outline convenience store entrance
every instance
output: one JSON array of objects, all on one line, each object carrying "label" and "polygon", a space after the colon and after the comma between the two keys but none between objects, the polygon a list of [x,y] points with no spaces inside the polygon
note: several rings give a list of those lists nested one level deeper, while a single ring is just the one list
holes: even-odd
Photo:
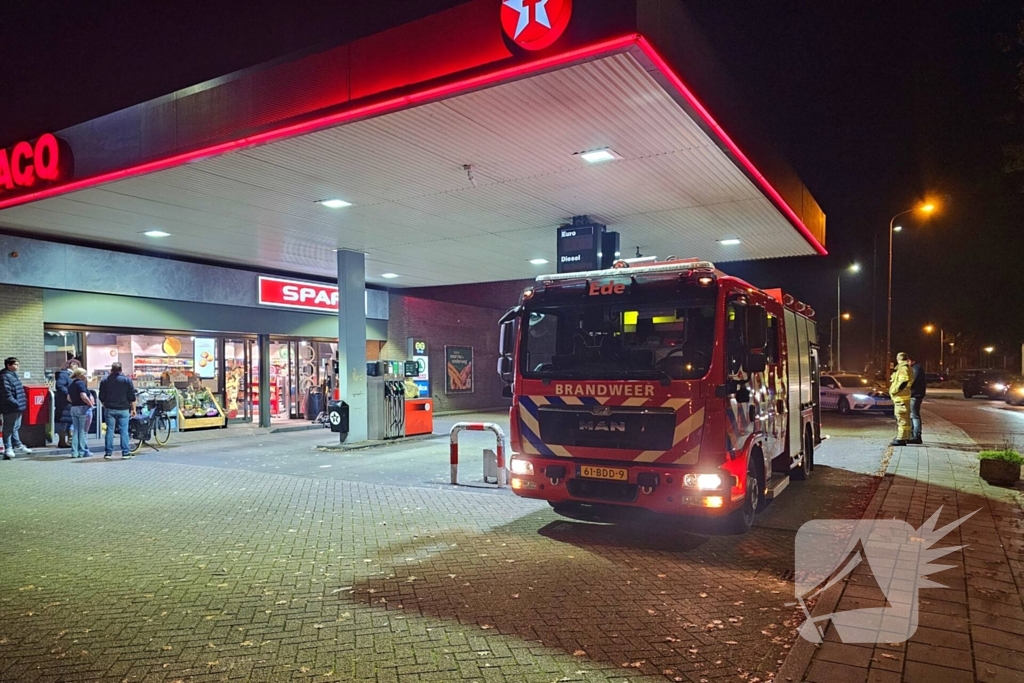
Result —
[{"label": "convenience store entrance", "polygon": [[258,347],[256,340],[249,338],[227,339],[224,342],[225,374],[225,407],[229,421],[235,423],[258,422],[259,386],[258,378],[259,374]]},{"label": "convenience store entrance", "polygon": [[296,420],[313,421],[326,407],[326,399],[332,388],[332,362],[336,358],[337,342],[272,338],[270,342],[270,404],[272,421]]},{"label": "convenience store entrance", "polygon": [[[279,338],[271,338],[268,362],[270,376],[269,401],[271,421],[276,424],[288,421],[312,421],[325,409],[325,393],[329,393],[332,382],[331,363],[335,357],[337,345],[331,342]],[[256,338],[226,338],[224,344],[226,375],[226,409],[231,422],[259,422],[259,346]]]}]

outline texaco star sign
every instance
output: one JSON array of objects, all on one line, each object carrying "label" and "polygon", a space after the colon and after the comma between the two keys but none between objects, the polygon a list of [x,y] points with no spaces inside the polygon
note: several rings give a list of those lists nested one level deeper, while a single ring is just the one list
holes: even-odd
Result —
[{"label": "texaco star sign", "polygon": [[519,46],[528,50],[539,50],[550,46],[563,34],[570,20],[572,8],[572,0],[502,0],[501,19],[504,32]]}]

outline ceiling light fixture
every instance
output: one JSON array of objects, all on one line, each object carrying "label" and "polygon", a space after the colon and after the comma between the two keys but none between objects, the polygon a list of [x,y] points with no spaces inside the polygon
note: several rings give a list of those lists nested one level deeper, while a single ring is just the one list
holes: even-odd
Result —
[{"label": "ceiling light fixture", "polygon": [[608,148],[598,149],[578,154],[585,161],[589,163],[599,163],[613,160],[621,158]]},{"label": "ceiling light fixture", "polygon": [[531,259],[529,262],[534,265],[543,265],[548,263],[550,262],[546,259],[540,258],[534,258],[536,259]]},{"label": "ceiling light fixture", "polygon": [[387,273],[384,273],[380,276],[387,279],[394,279],[399,277],[399,275],[395,273],[389,273],[391,272]]},{"label": "ceiling light fixture", "polygon": [[719,243],[724,246],[730,246],[737,245],[741,243],[741,239],[732,238],[728,238],[730,239],[725,239],[719,240]]},{"label": "ceiling light fixture", "polygon": [[149,230],[141,233],[148,237],[155,238],[161,238],[168,237],[172,234],[158,229]]},{"label": "ceiling light fixture", "polygon": [[333,198],[329,199],[320,200],[317,202],[323,206],[334,209],[348,207],[353,205],[351,203],[341,199]]}]

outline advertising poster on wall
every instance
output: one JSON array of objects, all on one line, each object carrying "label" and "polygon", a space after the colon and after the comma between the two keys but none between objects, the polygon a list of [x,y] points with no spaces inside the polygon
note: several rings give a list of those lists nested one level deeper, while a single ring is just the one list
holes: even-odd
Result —
[{"label": "advertising poster on wall", "polygon": [[465,346],[445,346],[445,353],[446,371],[445,386],[446,394],[452,394],[473,393],[474,389],[473,376],[473,348]]},{"label": "advertising poster on wall", "polygon": [[196,337],[194,343],[194,365],[195,371],[201,379],[210,379],[214,378],[216,373],[215,354],[215,350],[216,340],[212,338],[202,338]]}]

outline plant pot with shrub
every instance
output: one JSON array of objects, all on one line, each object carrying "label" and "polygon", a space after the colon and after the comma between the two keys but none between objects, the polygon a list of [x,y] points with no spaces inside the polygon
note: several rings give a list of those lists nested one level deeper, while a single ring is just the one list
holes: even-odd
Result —
[{"label": "plant pot with shrub", "polygon": [[1024,458],[1015,450],[1008,448],[998,450],[990,450],[982,451],[978,456],[980,460],[980,476],[987,482],[994,485],[1009,486],[1016,485],[1020,479],[1021,471],[1021,466],[1024,462]]}]

